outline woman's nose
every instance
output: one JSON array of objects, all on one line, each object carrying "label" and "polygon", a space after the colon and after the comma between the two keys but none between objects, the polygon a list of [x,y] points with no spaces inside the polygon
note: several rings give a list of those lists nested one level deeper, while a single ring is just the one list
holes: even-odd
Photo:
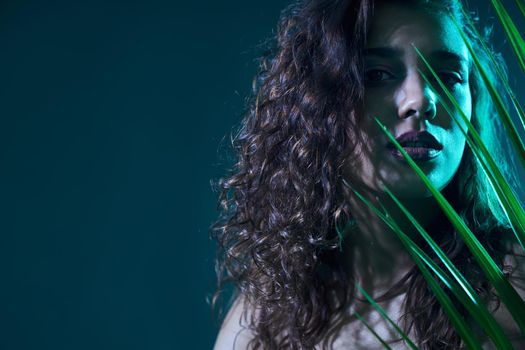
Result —
[{"label": "woman's nose", "polygon": [[403,84],[398,93],[397,99],[398,109],[398,116],[404,119],[413,116],[430,120],[436,116],[436,101],[437,97],[435,93],[419,73],[412,73],[407,75]]}]

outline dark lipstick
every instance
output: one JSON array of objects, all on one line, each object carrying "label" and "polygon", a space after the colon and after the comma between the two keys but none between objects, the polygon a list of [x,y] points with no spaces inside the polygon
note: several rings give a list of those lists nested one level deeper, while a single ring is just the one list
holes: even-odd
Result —
[{"label": "dark lipstick", "polygon": [[[443,148],[443,146],[433,135],[426,131],[410,131],[396,137],[397,142],[401,145],[406,152],[414,161],[419,162],[427,161],[434,158],[439,155],[439,154]],[[393,143],[388,143],[387,147],[395,158],[405,161],[405,159],[399,150],[395,146]]]}]

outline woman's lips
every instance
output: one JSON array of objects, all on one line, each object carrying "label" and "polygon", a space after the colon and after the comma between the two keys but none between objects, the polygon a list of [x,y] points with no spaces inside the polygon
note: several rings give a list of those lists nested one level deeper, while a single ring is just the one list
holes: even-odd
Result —
[{"label": "woman's lips", "polygon": [[[438,156],[441,151],[436,149],[424,147],[402,147],[405,151],[414,161],[419,162],[427,161],[432,159]],[[391,154],[396,158],[403,161],[407,161],[406,160],[399,150],[390,148]]]},{"label": "woman's lips", "polygon": [[[403,148],[408,155],[416,162],[421,162],[430,160],[438,156],[443,148],[442,144],[431,134],[426,131],[409,131],[395,138],[396,140]],[[398,149],[392,143],[388,143],[387,146],[393,156],[399,160],[406,161],[404,157]]]}]

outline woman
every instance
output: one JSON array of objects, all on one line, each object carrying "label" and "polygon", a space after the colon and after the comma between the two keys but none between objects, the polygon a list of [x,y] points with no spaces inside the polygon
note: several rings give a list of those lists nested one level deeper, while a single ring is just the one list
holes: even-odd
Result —
[{"label": "woman", "polygon": [[[279,24],[276,47],[261,63],[261,70],[255,82],[253,101],[234,143],[240,159],[231,175],[220,181],[223,215],[212,231],[220,246],[217,268],[220,284],[214,302],[225,285],[233,282],[236,299],[224,321],[215,349],[244,349],[248,347],[270,349],[383,349],[382,345],[355,315],[356,310],[392,348],[403,349],[407,347],[355,288],[359,282],[422,349],[460,349],[463,344],[411,258],[394,233],[354,194],[354,189],[376,204],[381,203],[407,234],[418,241],[416,231],[384,192],[385,185],[395,194],[442,247],[488,303],[510,338],[523,349],[525,343],[505,308],[498,300],[469,253],[423,183],[377,125],[374,116],[380,120],[463,217],[523,296],[523,287],[519,285],[523,267],[508,226],[461,132],[462,125],[455,123],[442,106],[443,93],[434,82],[427,83],[420,74],[431,75],[413,46],[426,57],[498,160],[494,131],[499,124],[494,109],[470,55],[450,15],[464,25],[459,3],[455,1],[396,0],[360,1],[306,0],[291,6],[285,11]],[[487,58],[472,33],[467,33],[480,57],[487,63]],[[339,234],[342,227],[346,227],[341,245]],[[490,345],[480,332],[478,339]]]}]

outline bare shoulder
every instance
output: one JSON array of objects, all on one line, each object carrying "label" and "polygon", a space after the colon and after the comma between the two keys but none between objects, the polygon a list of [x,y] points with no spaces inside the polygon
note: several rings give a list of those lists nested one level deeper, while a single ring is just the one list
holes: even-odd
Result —
[{"label": "bare shoulder", "polygon": [[251,331],[246,327],[250,314],[248,311],[244,316],[245,299],[242,297],[238,297],[233,304],[224,320],[219,332],[215,343],[214,350],[243,350],[247,349],[248,343],[253,337]]},{"label": "bare shoulder", "polygon": [[520,294],[523,299],[525,299],[525,254],[523,250],[520,245],[516,243],[511,248],[510,253],[506,255],[504,263],[510,268],[512,272],[509,277],[509,281],[515,288],[519,295]]}]

